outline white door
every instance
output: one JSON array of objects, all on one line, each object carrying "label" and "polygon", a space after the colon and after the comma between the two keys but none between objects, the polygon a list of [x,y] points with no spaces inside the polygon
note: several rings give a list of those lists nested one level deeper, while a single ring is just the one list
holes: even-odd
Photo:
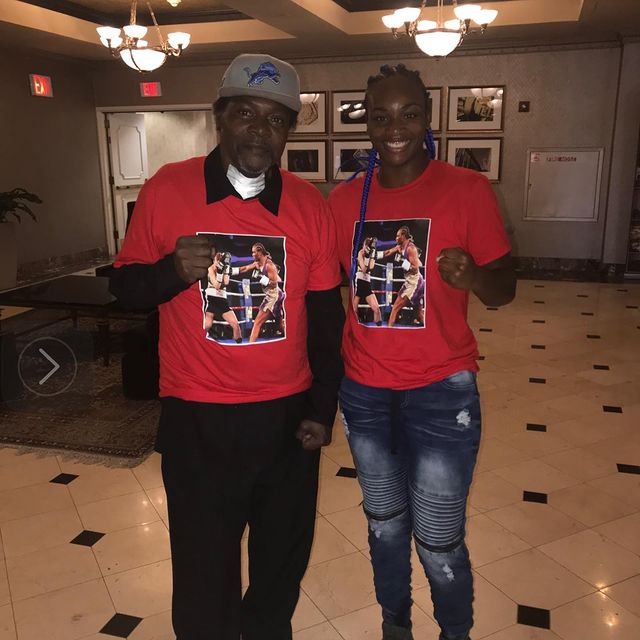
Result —
[{"label": "white door", "polygon": [[110,146],[112,173],[115,187],[140,186],[148,177],[148,162],[144,115],[133,113],[116,113],[108,115]]},{"label": "white door", "polygon": [[111,179],[116,231],[116,249],[120,250],[126,231],[128,216],[128,203],[135,202],[141,187],[148,177],[148,163],[147,146],[144,115],[135,113],[115,113],[107,115],[109,135],[109,147],[111,166]]}]

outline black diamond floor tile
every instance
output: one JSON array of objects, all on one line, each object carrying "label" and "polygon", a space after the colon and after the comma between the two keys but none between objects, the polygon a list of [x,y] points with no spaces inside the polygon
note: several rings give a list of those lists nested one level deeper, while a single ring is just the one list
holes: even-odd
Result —
[{"label": "black diamond floor tile", "polygon": [[104,533],[86,530],[85,530],[69,542],[73,544],[90,547],[97,543],[105,535]]},{"label": "black diamond floor tile", "polygon": [[538,492],[527,491],[523,491],[523,501],[528,502],[532,502],[536,503],[547,504],[547,494]]},{"label": "black diamond floor tile", "polygon": [[546,629],[550,629],[550,610],[522,605],[518,604],[517,623],[519,624]]},{"label": "black diamond floor tile", "polygon": [[618,463],[617,466],[618,472],[623,473],[632,474],[636,474],[640,475],[640,465],[622,464]]},{"label": "black diamond floor tile", "polygon": [[70,483],[78,477],[78,475],[72,474],[62,473],[50,480],[50,484],[51,483],[65,484],[66,485]]},{"label": "black diamond floor tile", "polygon": [[622,407],[616,406],[603,405],[603,410],[604,412],[615,413],[623,413]]},{"label": "black diamond floor tile", "polygon": [[341,467],[336,474],[336,476],[343,477],[351,478],[355,478],[357,477],[357,473],[355,469],[356,468]]},{"label": "black diamond floor tile", "polygon": [[547,431],[547,426],[543,424],[533,423],[527,423],[526,428],[526,429],[530,431],[545,432]]},{"label": "black diamond floor tile", "polygon": [[119,613],[116,613],[100,631],[100,633],[120,638],[128,638],[129,636],[141,622],[143,618]]}]

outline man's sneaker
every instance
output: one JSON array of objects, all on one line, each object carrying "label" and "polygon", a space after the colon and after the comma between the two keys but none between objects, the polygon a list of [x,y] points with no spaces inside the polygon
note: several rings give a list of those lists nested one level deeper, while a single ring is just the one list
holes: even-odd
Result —
[{"label": "man's sneaker", "polygon": [[388,624],[383,622],[382,627],[383,635],[382,640],[413,640],[413,636],[410,628],[401,627],[393,625]]}]

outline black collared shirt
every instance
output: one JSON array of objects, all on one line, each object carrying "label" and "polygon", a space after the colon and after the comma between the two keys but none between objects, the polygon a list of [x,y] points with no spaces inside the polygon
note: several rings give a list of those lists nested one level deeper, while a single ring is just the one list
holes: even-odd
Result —
[{"label": "black collared shirt", "polygon": [[[206,201],[208,205],[222,200],[229,196],[233,196],[242,199],[229,180],[223,167],[219,147],[217,147],[205,158],[204,167],[204,174],[206,189]],[[274,215],[278,215],[282,189],[282,178],[278,167],[274,165],[265,173],[265,188],[256,197],[263,206]]]}]

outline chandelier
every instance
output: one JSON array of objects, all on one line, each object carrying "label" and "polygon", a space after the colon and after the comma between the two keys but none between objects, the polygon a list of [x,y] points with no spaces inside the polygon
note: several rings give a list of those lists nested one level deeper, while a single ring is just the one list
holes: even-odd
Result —
[{"label": "chandelier", "polygon": [[163,65],[169,55],[178,57],[190,42],[190,34],[182,32],[175,32],[169,33],[166,42],[163,38],[153,10],[148,1],[146,3],[157,31],[160,42],[158,46],[150,46],[144,38],[147,32],[147,27],[136,24],[137,0],[132,0],[130,19],[130,23],[122,28],[124,35],[120,35],[121,29],[103,26],[96,29],[103,45],[108,48],[114,57],[120,57],[125,64],[131,68],[140,72],[154,71]]},{"label": "chandelier", "polygon": [[437,0],[437,12],[436,21],[419,19],[426,4],[426,0],[422,0],[420,7],[407,7],[395,10],[392,14],[382,16],[382,21],[387,28],[391,29],[393,36],[397,38],[404,34],[414,38],[417,46],[427,55],[438,57],[446,56],[456,49],[461,43],[465,36],[475,31],[471,27],[472,21],[479,26],[482,34],[496,18],[498,11],[493,9],[484,9],[478,4],[460,4],[455,0],[453,10],[456,17],[448,20],[443,20],[443,0]]}]

